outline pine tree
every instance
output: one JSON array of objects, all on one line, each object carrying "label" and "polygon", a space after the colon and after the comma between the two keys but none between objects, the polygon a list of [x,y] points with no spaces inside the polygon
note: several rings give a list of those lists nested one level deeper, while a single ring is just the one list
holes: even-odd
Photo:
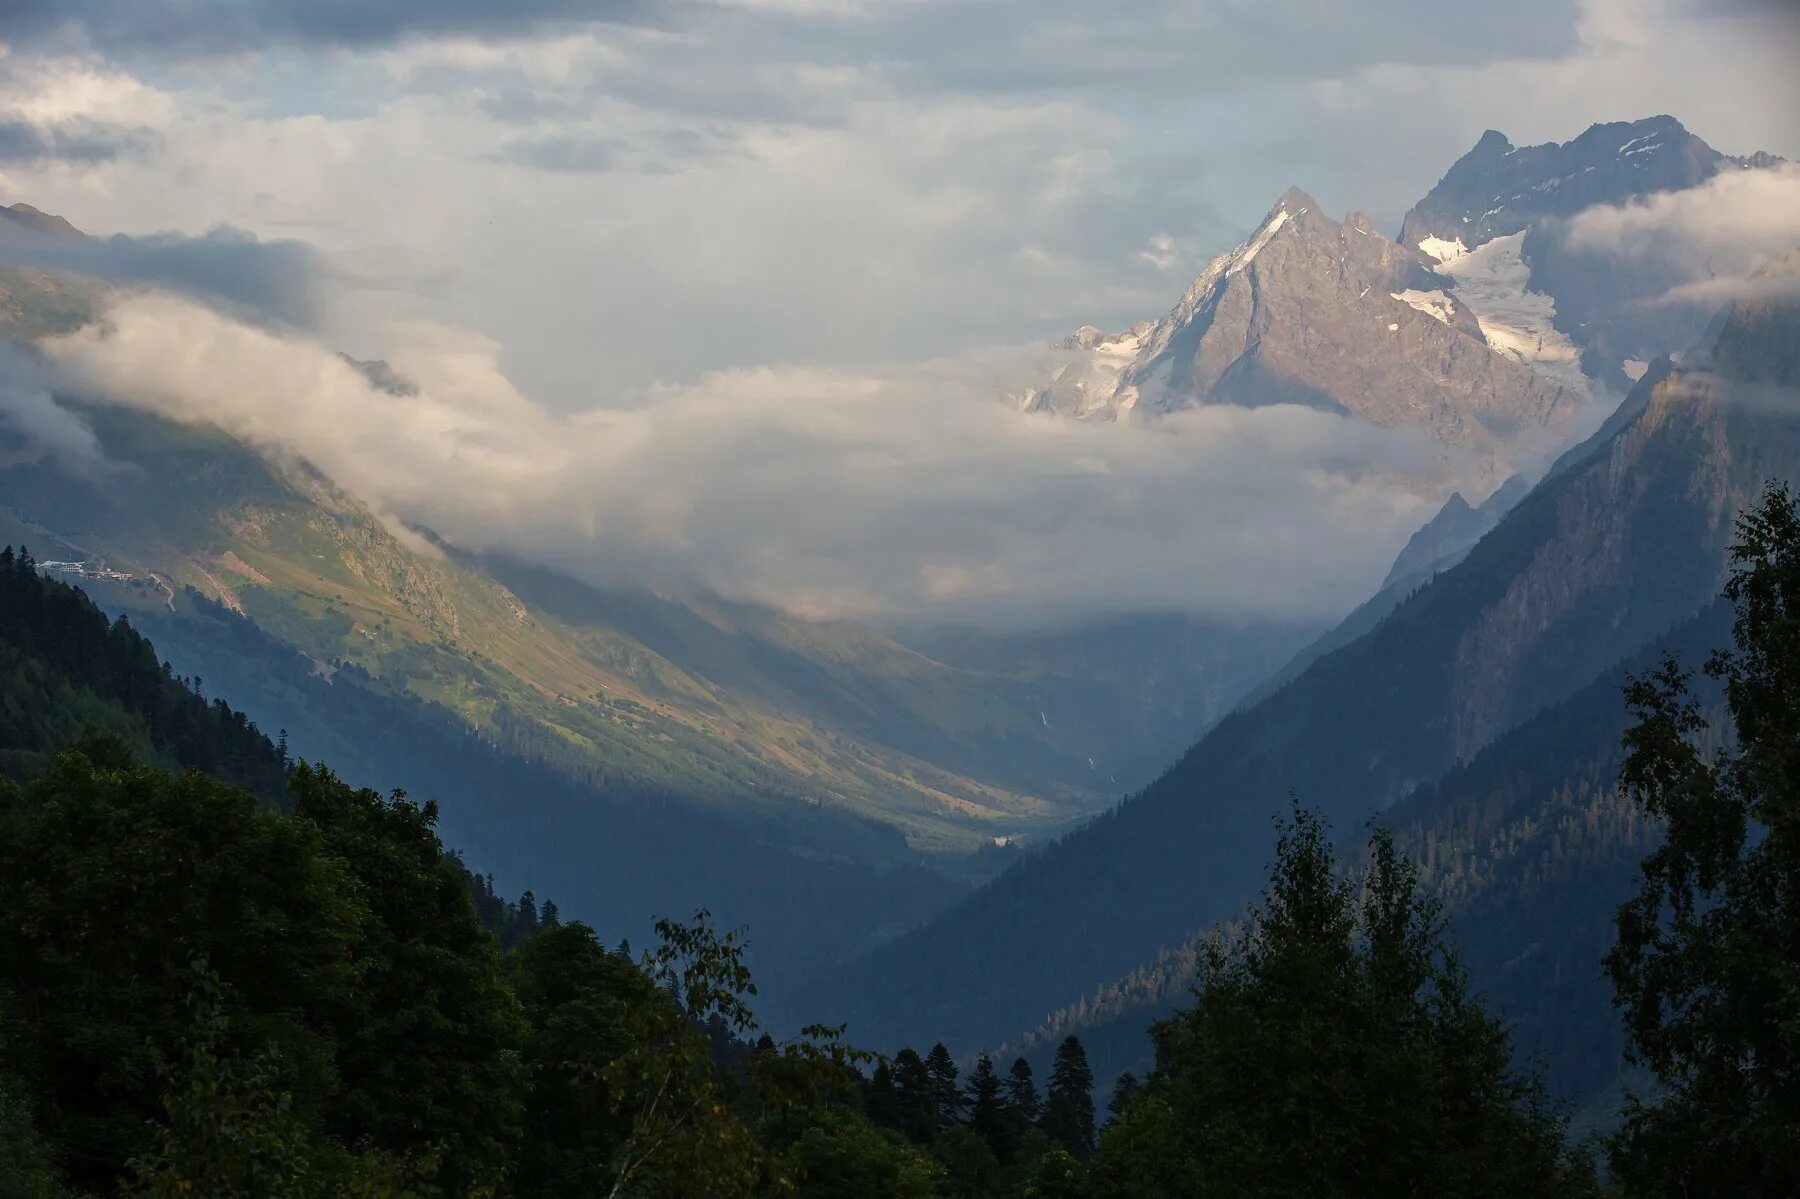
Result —
[{"label": "pine tree", "polygon": [[1069,1035],[1057,1050],[1041,1124],[1044,1132],[1077,1159],[1084,1159],[1093,1152],[1095,1141],[1095,1118],[1092,1094],[1093,1078],[1084,1048],[1077,1036]]}]

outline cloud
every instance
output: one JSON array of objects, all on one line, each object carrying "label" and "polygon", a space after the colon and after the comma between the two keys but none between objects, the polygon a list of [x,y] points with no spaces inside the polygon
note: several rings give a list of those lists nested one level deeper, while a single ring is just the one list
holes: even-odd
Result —
[{"label": "cloud", "polygon": [[461,546],[523,554],[602,584],[700,586],[818,616],[933,617],[1016,623],[1127,609],[1318,617],[1338,612],[1372,587],[1388,557],[1428,512],[1418,493],[1437,479],[1440,463],[1424,439],[1297,407],[1199,409],[1145,430],[1025,417],[993,401],[995,387],[1023,367],[1012,353],[942,361],[884,375],[817,368],[763,368],[718,373],[642,396],[635,405],[556,415],[529,401],[498,370],[493,344],[441,326],[418,326],[392,356],[395,368],[419,386],[412,394],[378,389],[354,366],[310,340],[244,325],[178,298],[143,295],[123,298],[99,323],[44,345],[69,393],[149,409],[177,419],[210,421],[264,449],[301,455],[382,511],[427,524]]},{"label": "cloud", "polygon": [[1719,255],[1785,253],[1800,244],[1800,164],[1789,163],[1771,169],[1726,170],[1699,187],[1659,193],[1621,205],[1597,205],[1573,217],[1567,225],[1566,238],[1577,249],[1635,253],[1652,244],[1679,245],[1682,251],[1703,260]]},{"label": "cloud", "polygon": [[1598,259],[1594,269],[1606,270],[1608,259],[1637,273],[1656,267],[1668,282],[1658,301],[1715,306],[1748,289],[1757,270],[1800,247],[1800,164],[1789,163],[1773,169],[1727,170],[1697,188],[1659,193],[1624,205],[1599,205],[1573,216],[1558,233],[1566,247]]},{"label": "cloud", "polygon": [[0,261],[71,272],[96,279],[166,288],[252,320],[311,329],[319,318],[323,263],[307,243],[290,239],[265,242],[242,230],[221,226],[198,238],[168,232],[140,237],[117,235],[107,238],[13,236],[0,241]]},{"label": "cloud", "polygon": [[48,388],[48,379],[41,365],[15,348],[0,349],[0,466],[50,457],[84,473],[105,468],[106,458],[93,432],[81,417],[58,404]]},{"label": "cloud", "polygon": [[449,34],[518,35],[548,26],[652,19],[658,6],[647,0],[369,0],[350,4],[340,0],[12,0],[0,7],[0,38],[12,43],[90,46],[109,52],[149,51],[180,54],[232,53],[288,46],[362,46],[388,43],[408,37]]},{"label": "cloud", "polygon": [[125,154],[145,152],[155,145],[155,136],[146,130],[85,121],[72,122],[59,126],[46,126],[22,120],[0,120],[0,164],[60,160],[79,163],[91,163],[112,159]]}]

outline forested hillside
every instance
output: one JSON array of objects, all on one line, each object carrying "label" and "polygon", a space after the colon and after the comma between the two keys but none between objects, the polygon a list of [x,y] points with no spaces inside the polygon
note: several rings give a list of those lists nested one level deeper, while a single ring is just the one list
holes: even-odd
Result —
[{"label": "forested hillside", "polygon": [[1778,289],[1769,298],[1736,303],[1721,323],[1715,352],[1658,379],[1647,375],[1623,422],[1612,425],[1525,499],[1455,567],[1435,577],[1363,637],[1322,657],[1292,683],[1218,724],[1156,783],[1009,872],[928,926],[885,947],[829,984],[849,994],[848,1016],[883,1037],[902,1038],[914,1027],[933,1027],[965,1047],[1001,1044],[1087,992],[1096,976],[1118,978],[1217,921],[1233,917],[1255,884],[1260,858],[1253,852],[1284,794],[1300,794],[1347,828],[1437,779],[1549,705],[1565,699],[1704,608],[1720,590],[1734,517],[1754,500],[1765,480],[1800,476],[1800,425],[1765,390],[1791,379],[1800,346],[1800,306]]},{"label": "forested hillside", "polygon": [[[1669,654],[1695,671],[1729,635],[1729,610],[1719,602],[1663,640],[1518,727],[1480,753],[1373,818],[1421,868],[1421,881],[1442,900],[1473,985],[1507,1022],[1521,1051],[1535,1056],[1553,1093],[1583,1103],[1597,1098],[1621,1074],[1625,1039],[1599,962],[1614,940],[1614,913],[1632,890],[1638,862],[1659,838],[1659,825],[1618,790],[1628,716],[1622,699],[1627,680]],[[1234,920],[1203,932],[1054,1014],[1019,1043],[1018,1050],[1039,1061],[1066,1035],[1077,1034],[1086,1043],[1102,1082],[1126,1070],[1142,1076],[1153,1056],[1144,1027],[1187,1001],[1210,938],[1238,927]]]},{"label": "forested hillside", "polygon": [[[137,763],[123,737],[90,730],[27,784],[0,784],[0,1147],[0,1187],[27,1196],[413,1197],[770,1196],[1018,1199],[1330,1193],[1597,1196],[1591,1151],[1568,1143],[1568,1125],[1466,974],[1420,865],[1385,831],[1344,865],[1319,814],[1296,804],[1281,826],[1262,902],[1198,954],[1192,1003],[1153,1025],[1155,1060],[1144,1081],[1120,1080],[1101,1125],[1083,1043],[1063,1037],[1043,1091],[1023,1058],[1002,1073],[985,1053],[965,1073],[942,1044],[877,1056],[851,1047],[842,1026],[815,1026],[789,1042],[759,1037],[741,931],[720,932],[706,917],[658,923],[658,945],[638,960],[526,899],[484,930],[496,898],[443,851],[435,806],[353,787],[322,766],[297,766],[238,714],[190,695],[166,706],[218,713],[218,738],[287,776],[280,806],[206,773]],[[1611,1159],[1637,1195],[1671,1180],[1739,1179],[1739,1194],[1780,1194],[1795,1178],[1781,1139],[1794,1128],[1780,1104],[1744,1107],[1731,1076],[1685,1066],[1699,1052],[1763,1074],[1788,1068],[1771,1033],[1792,986],[1756,947],[1789,935],[1759,895],[1792,882],[1791,819],[1768,803],[1792,791],[1790,681],[1800,596],[1800,515],[1774,490],[1732,582],[1738,652],[1713,659],[1744,745],[1739,758],[1703,759],[1707,725],[1674,658],[1633,680],[1625,775],[1635,801],[1670,819],[1670,843],[1649,858],[1606,967],[1633,1013],[1632,1048],[1669,1087],[1667,1099],[1632,1107]],[[1531,833],[1551,774],[1496,754],[1469,764],[1464,795],[1414,796],[1423,827],[1452,804],[1465,842],[1423,841],[1440,892],[1524,899],[1555,899],[1544,879],[1567,875],[1563,817],[1549,846]],[[8,562],[9,615],[53,612],[58,662],[86,664],[83,689],[37,659],[50,696],[85,695],[77,707],[125,726],[160,707],[125,708],[118,694],[187,687],[156,669],[95,669],[110,642],[153,664],[154,652],[15,554]],[[1662,931],[1665,886],[1693,886],[1693,854],[1703,853],[1709,927]],[[1520,733],[1551,761],[1592,734],[1553,711]],[[1670,986],[1707,988],[1725,1042],[1686,1035],[1694,1013],[1663,1002]],[[1710,619],[1683,632],[1697,643],[1718,629]],[[1724,1131],[1693,1152],[1692,1127]],[[1578,967],[1582,935],[1556,948]]]}]

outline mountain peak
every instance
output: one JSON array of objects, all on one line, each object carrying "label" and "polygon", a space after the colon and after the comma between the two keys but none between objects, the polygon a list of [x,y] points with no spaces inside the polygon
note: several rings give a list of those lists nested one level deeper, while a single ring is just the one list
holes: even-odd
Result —
[{"label": "mountain peak", "polygon": [[1522,232],[1549,218],[1565,218],[1595,204],[1619,204],[1656,192],[1685,189],[1703,182],[1727,164],[1749,165],[1749,160],[1729,159],[1689,131],[1673,116],[1661,114],[1632,121],[1593,124],[1570,142],[1515,147],[1499,132],[1489,129],[1405,217],[1400,240],[1415,248],[1430,237],[1475,248],[1490,240]]},{"label": "mountain peak", "polygon": [[1317,211],[1318,202],[1308,193],[1296,185],[1289,187],[1269,210],[1270,217],[1284,209],[1292,216],[1297,215],[1303,210]]}]

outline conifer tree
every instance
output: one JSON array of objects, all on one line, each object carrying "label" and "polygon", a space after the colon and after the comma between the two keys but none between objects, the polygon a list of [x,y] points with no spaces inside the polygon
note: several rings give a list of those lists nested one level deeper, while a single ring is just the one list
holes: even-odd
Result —
[{"label": "conifer tree", "polygon": [[1092,1094],[1093,1078],[1084,1048],[1077,1036],[1069,1035],[1058,1048],[1043,1112],[1041,1125],[1045,1133],[1077,1159],[1084,1159],[1093,1152],[1095,1141],[1095,1118]]},{"label": "conifer tree", "polygon": [[1002,1084],[989,1056],[982,1053],[970,1075],[966,1090],[970,1129],[984,1139],[999,1157],[1006,1158],[1008,1146],[1008,1116],[1002,1096]]},{"label": "conifer tree", "polygon": [[1116,1080],[1108,1106],[1109,1116],[1117,1118],[1141,1090],[1141,1084],[1132,1072],[1126,1071]]},{"label": "conifer tree", "polygon": [[909,1047],[899,1051],[892,1062],[898,1127],[908,1137],[919,1142],[929,1141],[936,1129],[931,1076],[925,1062],[916,1051]]},{"label": "conifer tree", "polygon": [[903,1130],[894,1074],[887,1059],[883,1059],[877,1062],[869,1083],[865,1108],[870,1120],[881,1127],[899,1130]]},{"label": "conifer tree", "polygon": [[1015,1119],[1026,1125],[1035,1126],[1040,1118],[1040,1098],[1036,1088],[1032,1069],[1028,1060],[1019,1056],[1011,1066],[1006,1083],[1006,1100],[1009,1111]]},{"label": "conifer tree", "polygon": [[935,1044],[925,1059],[931,1119],[934,1132],[942,1130],[960,1121],[964,1105],[963,1095],[958,1085],[958,1070],[946,1046],[942,1042]]},{"label": "conifer tree", "polygon": [[1156,1067],[1148,1085],[1108,1125],[1088,1178],[1095,1199],[1145,1195],[1189,1199],[1225,1194],[1252,1199],[1321,1195],[1351,1198],[1431,1194],[1487,1199],[1525,1195],[1590,1199],[1597,1192],[1592,1164],[1566,1150],[1566,1122],[1547,1107],[1538,1080],[1516,1070],[1504,1027],[1474,999],[1445,939],[1439,904],[1423,892],[1417,870],[1384,832],[1375,833],[1368,870],[1360,880],[1341,871],[1324,821],[1298,808],[1279,836],[1275,868],[1254,921],[1229,943],[1219,938],[1208,948],[1191,1008],[1155,1025]]}]

